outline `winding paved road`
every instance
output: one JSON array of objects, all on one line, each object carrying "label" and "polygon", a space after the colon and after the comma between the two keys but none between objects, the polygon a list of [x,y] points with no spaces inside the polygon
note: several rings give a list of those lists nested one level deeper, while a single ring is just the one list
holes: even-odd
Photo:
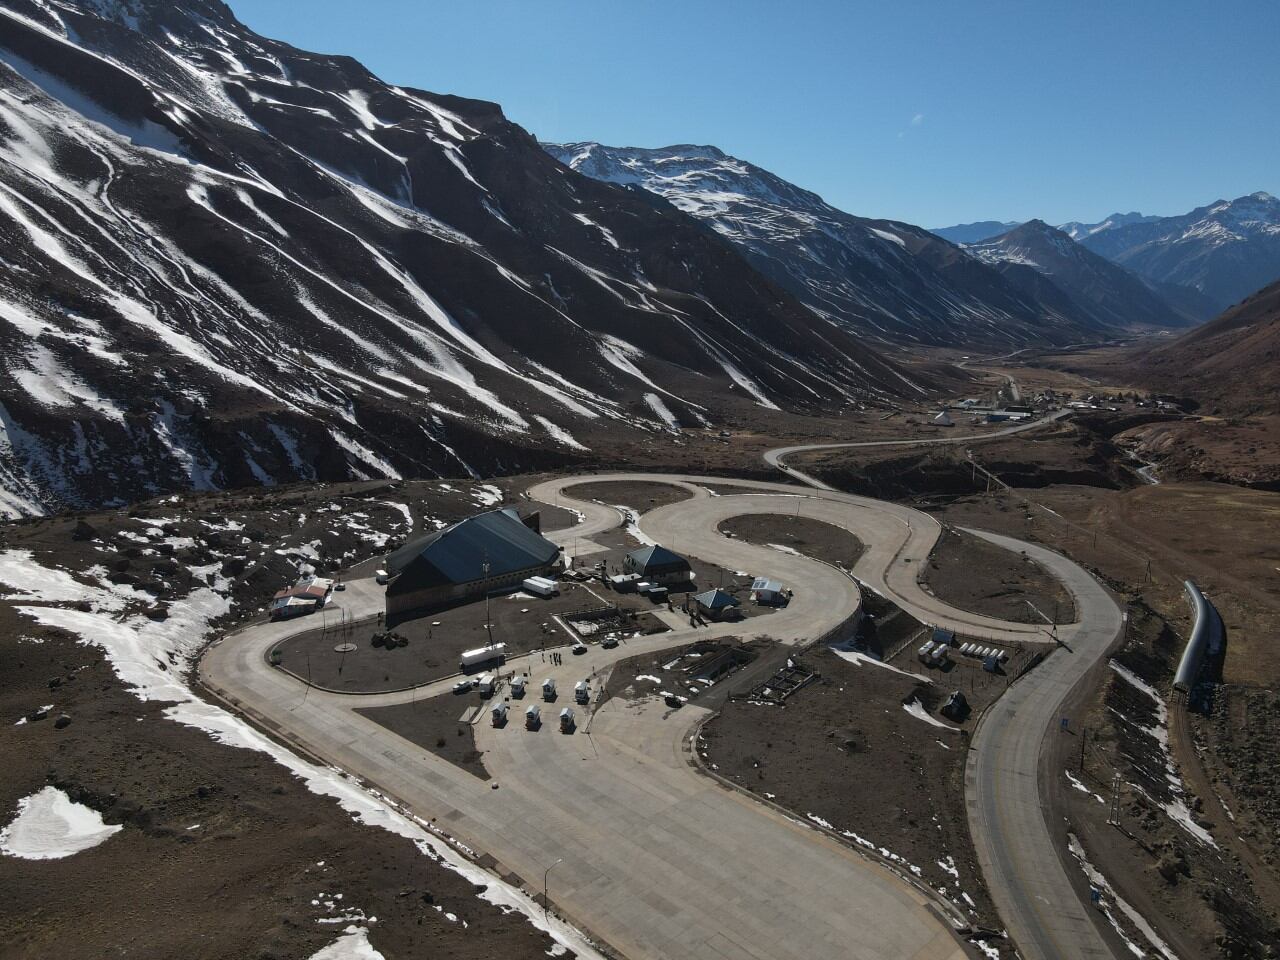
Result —
[{"label": "winding paved road", "polygon": [[[672,713],[660,702],[607,701],[576,736],[561,736],[551,727],[529,734],[516,722],[499,731],[481,721],[473,729],[493,782],[483,781],[374,723],[355,710],[445,694],[448,679],[415,691],[359,697],[303,690],[295,678],[267,666],[266,653],[301,623],[250,624],[211,647],[199,666],[202,677],[214,690],[331,763],[366,779],[491,860],[494,872],[517,875],[534,891],[544,869],[562,859],[551,875],[552,898],[563,915],[629,958],[808,958],[828,954],[870,959],[959,960],[966,955],[936,897],[842,843],[699,775],[689,762],[689,731],[707,712],[693,706]],[[653,510],[639,521],[647,535],[718,564],[777,575],[796,591],[792,605],[751,623],[788,643],[814,638],[846,620],[861,601],[853,580],[824,564],[717,534],[718,520],[747,513],[793,513],[795,487],[717,478],[717,488],[742,486],[774,494],[710,496],[701,478],[620,474],[592,476],[594,482],[644,479],[686,486],[693,498]],[[907,507],[821,490],[800,500],[800,513],[843,526],[869,546],[854,568],[858,578],[923,620],[1027,644],[1045,639],[1039,627],[994,620],[949,608],[921,588],[914,575],[940,535],[937,521]],[[612,652],[597,647],[554,668],[518,657],[510,666],[556,679],[561,690],[625,657],[743,630],[739,624],[635,638]],[[1060,628],[1064,640],[1084,650],[1106,631],[1085,573],[1052,553],[1043,560],[1076,593],[1081,622]],[[529,495],[544,502],[571,502],[586,516],[583,524],[548,535],[562,543],[619,525],[616,510],[573,500],[562,491],[579,477],[541,483]],[[981,825],[999,837],[1036,836],[1018,789],[992,794],[991,819]],[[357,618],[382,608],[381,589],[367,580],[351,582],[338,602]],[[1016,723],[985,721],[979,733],[1000,748],[1000,726],[1034,727],[1021,715]],[[1014,842],[1013,871],[1023,870],[1021,847]]]},{"label": "winding paved road", "polygon": [[795,454],[820,450],[855,448],[902,447],[984,442],[1025,432],[1068,417],[1073,412],[1069,409],[1062,409],[1043,417],[986,433],[953,435],[899,440],[881,440],[800,445],[773,449],[765,452],[764,458],[770,465],[810,486],[825,490],[832,490],[828,485],[797,469],[787,466],[784,461]]},{"label": "winding paved road", "polygon": [[[1023,551],[1061,579],[1071,592],[1082,620],[1070,631],[1058,630],[1062,648],[1013,686],[983,716],[967,758],[965,796],[971,834],[991,897],[1025,960],[1099,960],[1114,956],[1089,909],[1082,903],[1069,878],[1047,822],[1038,766],[1046,737],[1052,735],[1062,706],[1075,686],[1108,651],[1123,631],[1123,616],[1117,604],[1098,581],[1073,562],[1041,546],[979,530],[967,531],[1002,547]],[[764,459],[780,470],[820,490],[831,489],[820,481],[783,463],[785,456],[808,450],[881,445],[856,443],[791,447],[769,451]],[[1066,410],[1049,417],[984,436],[984,440],[1025,431],[1065,416]],[[892,445],[956,442],[979,439],[963,437],[897,442]]]}]

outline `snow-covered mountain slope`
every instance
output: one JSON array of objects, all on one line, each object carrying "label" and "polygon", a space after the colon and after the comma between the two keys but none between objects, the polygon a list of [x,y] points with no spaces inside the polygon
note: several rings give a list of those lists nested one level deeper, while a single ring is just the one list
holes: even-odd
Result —
[{"label": "snow-covered mountain slope", "polygon": [[1018,221],[1004,221],[986,220],[933,229],[931,232],[955,244],[967,244],[980,242],[1007,232],[1020,224]]},{"label": "snow-covered mountain slope", "polygon": [[1114,213],[1100,222],[1094,223],[1085,223],[1074,221],[1059,225],[1058,229],[1070,236],[1073,240],[1080,241],[1087,237],[1100,232],[1137,223],[1147,223],[1160,219],[1160,217],[1144,215],[1139,212],[1134,211],[1127,213]]},{"label": "snow-covered mountain slope", "polygon": [[965,247],[970,253],[995,267],[1033,296],[1046,300],[1054,294],[1043,285],[1046,277],[1067,299],[1057,305],[1063,311],[1074,315],[1085,314],[1100,328],[1109,328],[1116,333],[1143,328],[1181,327],[1195,322],[1195,318],[1183,316],[1146,282],[1126,269],[1088,250],[1065,233],[1037,219],[1033,219],[1000,236]]},{"label": "snow-covered mountain slope", "polygon": [[1091,250],[1130,269],[1156,283],[1194,288],[1220,311],[1280,278],[1280,200],[1267,193],[1259,192],[1228,201],[1223,199],[1180,216],[1151,218],[1098,230],[1080,239]]},{"label": "snow-covered mountain slope", "polygon": [[887,342],[957,346],[1016,347],[1032,343],[1069,342],[1089,335],[1090,319],[1063,314],[1029,297],[999,274],[933,233],[905,223],[859,218],[834,208],[815,194],[710,146],[679,145],[655,149],[609,147],[589,142],[543,145],[547,151],[573,169],[596,179],[649,191],[699,219],[737,246],[752,264],[832,323]]},{"label": "snow-covered mountain slope", "polygon": [[645,195],[578,176],[552,160],[493,104],[387,86],[350,58],[310,54],[253,34],[218,0],[0,0],[0,510],[10,514],[141,497],[156,491],[320,479],[528,468],[583,455],[595,437],[705,423],[728,411],[828,407],[920,389],[851,335],[822,322],[689,218]]}]

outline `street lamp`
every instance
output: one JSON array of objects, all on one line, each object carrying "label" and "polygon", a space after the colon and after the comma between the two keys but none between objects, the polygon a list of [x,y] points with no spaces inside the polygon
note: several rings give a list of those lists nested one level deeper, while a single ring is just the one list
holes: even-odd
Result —
[{"label": "street lamp", "polygon": [[489,588],[488,579],[490,568],[490,564],[486,556],[482,564],[483,586],[485,593],[485,604],[486,628],[488,639],[488,645],[491,647],[493,642],[490,618],[489,595],[490,591]]},{"label": "street lamp", "polygon": [[555,862],[548,866],[544,872],[544,924],[547,923],[548,903],[549,905],[548,892],[548,877],[551,870],[557,865],[563,862],[563,858],[559,858]]},{"label": "street lamp", "polygon": [[1050,636],[1051,640],[1056,644],[1058,642],[1056,633],[1057,627],[1056,618],[1052,620],[1036,607],[1032,601],[1024,599],[1024,602],[1037,614],[1050,625],[1051,630],[1045,630],[1046,634]]}]

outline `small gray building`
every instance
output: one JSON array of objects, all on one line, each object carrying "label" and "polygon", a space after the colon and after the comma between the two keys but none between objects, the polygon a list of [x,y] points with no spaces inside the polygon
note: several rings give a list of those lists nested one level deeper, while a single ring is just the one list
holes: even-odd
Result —
[{"label": "small gray building", "polygon": [[716,621],[736,619],[741,615],[739,608],[741,603],[737,598],[721,589],[712,589],[696,595],[693,598],[699,613],[708,619]]},{"label": "small gray building", "polygon": [[644,581],[670,587],[676,587],[692,580],[693,576],[691,566],[686,559],[659,545],[649,545],[630,552],[623,559],[623,573],[639,575]]}]

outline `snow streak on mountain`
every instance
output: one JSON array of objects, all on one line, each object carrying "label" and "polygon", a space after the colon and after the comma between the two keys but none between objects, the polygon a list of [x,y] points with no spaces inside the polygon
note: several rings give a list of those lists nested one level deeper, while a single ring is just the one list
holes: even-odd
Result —
[{"label": "snow streak on mountain", "polygon": [[1066,233],[1039,220],[1031,220],[993,239],[966,246],[968,251],[998,269],[1032,296],[1047,300],[1056,295],[1048,283],[1065,297],[1059,301],[1060,309],[1075,316],[1087,315],[1098,328],[1110,328],[1117,333],[1143,328],[1181,327],[1195,322],[1199,318],[1182,315],[1145,281],[1128,270],[1097,255],[1075,241]]},{"label": "snow streak on mountain", "polygon": [[0,333],[6,375],[0,383],[0,510],[12,516],[68,505],[129,500],[167,489],[524,468],[586,455],[596,436],[706,424],[726,413],[841,405],[920,389],[852,336],[820,321],[689,218],[647,196],[578,176],[553,161],[495,105],[389,86],[348,58],[315,55],[254,35],[217,0],[0,0]]},{"label": "snow streak on mountain", "polygon": [[1262,191],[1229,201],[1221,200],[1176,217],[1142,217],[1132,222],[1120,222],[1114,217],[1079,240],[1094,252],[1124,266],[1158,284],[1192,289],[1204,299],[1204,318],[1234,304],[1280,278],[1280,200]]},{"label": "snow streak on mountain", "polygon": [[737,246],[754,265],[818,313],[838,325],[886,342],[1005,349],[1036,343],[1067,343],[1098,335],[1090,317],[1068,313],[1028,295],[995,271],[935,234],[905,223],[860,218],[836,209],[816,195],[711,146],[679,145],[654,149],[610,147],[588,142],[542,146],[568,166],[595,179],[637,187],[663,197],[676,207],[700,219]]}]

